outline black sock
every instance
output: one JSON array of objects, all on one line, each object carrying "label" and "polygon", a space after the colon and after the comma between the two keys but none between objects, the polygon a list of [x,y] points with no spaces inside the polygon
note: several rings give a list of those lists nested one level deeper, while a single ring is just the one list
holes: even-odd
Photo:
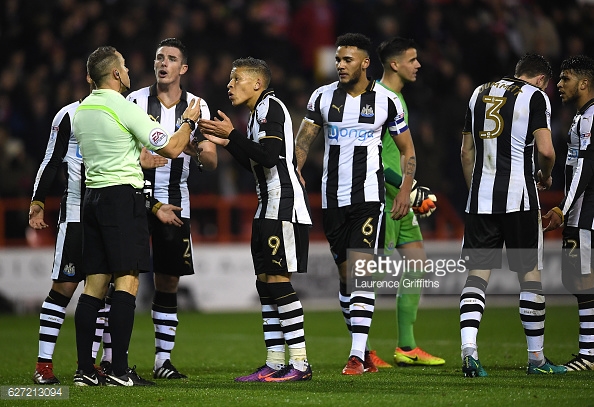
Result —
[{"label": "black sock", "polygon": [[92,352],[92,346],[95,333],[96,321],[98,312],[103,306],[103,301],[97,298],[81,293],[75,313],[75,322],[78,365],[78,369],[86,373],[90,373],[94,371]]},{"label": "black sock", "polygon": [[112,304],[109,317],[109,323],[112,341],[112,363],[113,375],[118,376],[124,375],[128,366],[128,350],[134,322],[134,314],[136,297],[128,292],[122,291],[115,291],[112,297]]}]

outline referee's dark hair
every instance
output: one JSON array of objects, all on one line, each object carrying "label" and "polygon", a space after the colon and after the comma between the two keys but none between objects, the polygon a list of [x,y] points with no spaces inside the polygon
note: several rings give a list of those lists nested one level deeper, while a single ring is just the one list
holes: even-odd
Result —
[{"label": "referee's dark hair", "polygon": [[249,56],[245,58],[240,58],[233,61],[232,66],[234,68],[244,68],[250,71],[253,71],[261,75],[264,82],[263,85],[264,89],[268,88],[271,80],[271,73],[270,69],[267,64],[264,60],[258,59]]},{"label": "referee's dark hair", "polygon": [[157,48],[163,47],[165,46],[178,48],[180,51],[182,55],[182,64],[187,64],[188,58],[187,50],[185,45],[182,42],[182,41],[176,38],[166,38],[158,43]]},{"label": "referee's dark hair", "polygon": [[587,79],[589,83],[587,84],[590,89],[594,84],[594,59],[584,55],[576,55],[578,56],[573,56],[566,59],[561,63],[561,71],[571,71],[580,79]]},{"label": "referee's dark hair", "polygon": [[545,75],[545,80],[547,81],[551,79],[553,75],[553,72],[550,63],[542,56],[537,54],[531,53],[527,53],[523,56],[522,56],[516,65],[515,70],[515,77],[519,77],[523,75],[528,77],[533,78],[539,75]]},{"label": "referee's dark hair", "polygon": [[372,52],[372,43],[370,39],[366,36],[362,34],[358,33],[349,33],[341,35],[337,38],[336,43],[336,47],[347,46],[353,46],[363,50],[370,56]]},{"label": "referee's dark hair", "polygon": [[400,37],[396,37],[385,41],[380,44],[377,49],[377,54],[380,61],[383,66],[388,62],[389,57],[390,58],[399,56],[404,53],[409,49],[417,49],[417,46],[414,40]]},{"label": "referee's dark hair", "polygon": [[91,53],[87,61],[87,71],[95,87],[99,87],[104,79],[109,75],[111,69],[119,62],[116,54],[117,50],[111,46],[101,46]]}]

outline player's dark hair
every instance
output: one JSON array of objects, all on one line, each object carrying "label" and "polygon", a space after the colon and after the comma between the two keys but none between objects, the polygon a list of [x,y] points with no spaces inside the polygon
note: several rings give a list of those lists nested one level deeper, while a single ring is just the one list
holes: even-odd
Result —
[{"label": "player's dark hair", "polygon": [[417,49],[417,46],[414,40],[400,37],[395,37],[381,43],[378,47],[376,51],[382,65],[386,64],[390,58],[396,57],[401,55],[409,49]]},{"label": "player's dark hair", "polygon": [[522,56],[516,65],[515,70],[515,76],[518,77],[524,75],[532,78],[542,74],[546,75],[545,76],[545,80],[547,81],[551,79],[553,75],[553,72],[550,63],[542,56],[537,54],[531,53],[527,53],[523,56]]},{"label": "player's dark hair", "polygon": [[347,46],[353,46],[363,50],[370,56],[372,51],[372,44],[370,39],[366,36],[362,34],[358,33],[349,33],[341,35],[337,38],[336,43],[336,47]]},{"label": "player's dark hair", "polygon": [[185,45],[182,42],[182,41],[176,38],[166,38],[158,43],[157,48],[164,47],[164,46],[173,47],[179,49],[182,55],[182,62],[183,64],[187,64],[188,58],[187,50]]},{"label": "player's dark hair", "polygon": [[109,75],[111,69],[119,62],[116,54],[117,50],[111,46],[101,46],[91,53],[87,61],[87,71],[96,88],[100,86],[105,77]]},{"label": "player's dark hair", "polygon": [[240,58],[233,61],[232,66],[234,68],[244,68],[262,75],[264,88],[266,88],[269,86],[271,79],[271,73],[270,69],[265,61],[249,56],[245,58]]},{"label": "player's dark hair", "polygon": [[594,59],[584,55],[579,55],[577,56],[573,56],[564,60],[561,64],[561,71],[571,71],[579,78],[586,78],[590,82],[590,86],[594,85]]}]

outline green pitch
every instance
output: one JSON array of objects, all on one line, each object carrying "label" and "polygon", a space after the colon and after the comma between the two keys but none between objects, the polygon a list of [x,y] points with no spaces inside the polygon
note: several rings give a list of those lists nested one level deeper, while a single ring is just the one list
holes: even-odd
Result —
[{"label": "green pitch", "polygon": [[[259,406],[286,405],[351,406],[355,405],[444,406],[476,405],[481,407],[518,405],[565,406],[594,406],[594,372],[569,373],[562,376],[529,376],[525,375],[526,345],[516,307],[503,308],[487,307],[479,336],[480,358],[490,377],[470,379],[462,377],[459,346],[458,312],[456,308],[419,310],[416,334],[418,344],[426,350],[446,359],[446,366],[429,368],[415,367],[389,369],[359,377],[349,377],[340,375],[348,357],[350,342],[337,304],[337,310],[324,312],[305,312],[305,324],[308,355],[314,374],[312,381],[288,383],[234,383],[233,377],[249,373],[264,363],[265,355],[259,313],[217,314],[181,313],[173,359],[173,364],[190,378],[183,380],[160,380],[155,388],[79,388],[72,385],[72,376],[76,367],[76,358],[73,316],[67,318],[57,345],[54,359],[55,373],[69,389],[69,399],[49,402],[0,400],[0,405],[113,406]],[[38,321],[36,315],[26,316],[0,316],[0,386],[33,385],[31,379],[36,360]],[[549,306],[547,310],[545,350],[548,357],[558,363],[566,362],[577,349],[577,311],[575,306]],[[151,378],[153,355],[153,329],[149,313],[140,313],[136,318],[129,359],[143,378]],[[378,310],[374,319],[371,334],[372,344],[382,358],[391,363],[396,334],[394,310]]]}]

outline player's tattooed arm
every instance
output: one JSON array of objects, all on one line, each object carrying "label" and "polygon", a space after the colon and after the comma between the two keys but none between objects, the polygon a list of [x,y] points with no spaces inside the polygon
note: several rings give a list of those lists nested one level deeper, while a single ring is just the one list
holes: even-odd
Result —
[{"label": "player's tattooed arm", "polygon": [[406,164],[405,169],[405,175],[414,178],[414,177],[416,170],[416,158],[415,156],[411,156]]},{"label": "player's tattooed arm", "polygon": [[299,172],[300,172],[307,158],[308,153],[311,145],[319,133],[321,127],[307,120],[303,120],[300,126],[296,139],[295,152],[297,163],[297,168]]}]

